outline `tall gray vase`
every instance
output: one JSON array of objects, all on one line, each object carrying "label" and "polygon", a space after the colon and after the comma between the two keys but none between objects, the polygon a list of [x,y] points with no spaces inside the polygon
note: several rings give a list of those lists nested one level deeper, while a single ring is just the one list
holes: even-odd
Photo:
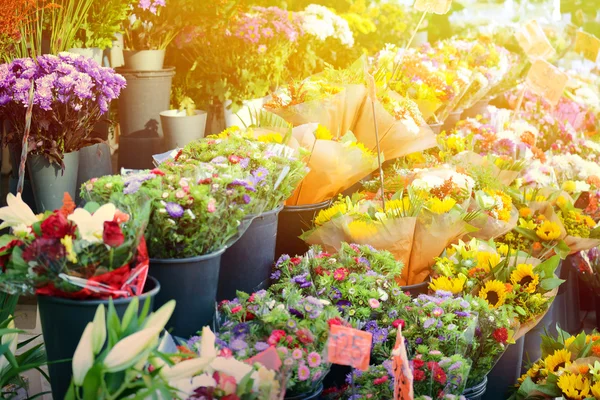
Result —
[{"label": "tall gray vase", "polygon": [[79,151],[64,154],[64,159],[65,169],[61,171],[60,165],[49,163],[47,159],[40,155],[29,155],[27,160],[37,211],[41,212],[58,209],[62,206],[62,202],[65,192],[68,192],[74,200],[76,197],[78,169],[79,166]]},{"label": "tall gray vase", "polygon": [[112,173],[112,166],[110,148],[106,143],[98,143],[86,147],[79,150],[79,163],[77,181],[77,203],[79,204],[80,200],[79,193],[82,184],[91,179],[113,174]]}]

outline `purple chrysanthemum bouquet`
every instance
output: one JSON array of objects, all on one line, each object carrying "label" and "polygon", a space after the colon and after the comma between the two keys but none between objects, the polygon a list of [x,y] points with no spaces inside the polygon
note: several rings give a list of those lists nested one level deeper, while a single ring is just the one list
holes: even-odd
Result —
[{"label": "purple chrysanthemum bouquet", "polygon": [[36,59],[28,58],[16,59],[9,63],[0,65],[0,119],[8,120],[11,126],[7,140],[20,146],[25,129],[26,114],[30,99],[30,93],[33,85],[33,103],[30,134],[28,146],[30,152],[45,156],[49,161],[62,165],[63,155],[87,146],[95,141],[91,136],[92,128],[108,111],[110,102],[118,97],[126,82],[124,78],[109,68],[102,67],[92,59],[69,53],[61,53],[57,56],[51,55],[39,55]]}]

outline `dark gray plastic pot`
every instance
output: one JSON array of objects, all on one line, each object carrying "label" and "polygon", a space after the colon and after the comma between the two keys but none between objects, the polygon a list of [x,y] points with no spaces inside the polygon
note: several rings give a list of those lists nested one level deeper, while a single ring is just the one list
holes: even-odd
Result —
[{"label": "dark gray plastic pot", "polygon": [[482,400],[484,395],[486,391],[488,380],[485,376],[481,383],[469,388],[465,389],[462,395],[468,400]]},{"label": "dark gray plastic pot", "polygon": [[321,384],[315,391],[308,393],[300,394],[291,396],[287,396],[287,395],[283,398],[286,400],[318,400],[320,395],[323,391],[323,385]]},{"label": "dark gray plastic pot", "polygon": [[292,257],[296,255],[302,255],[308,251],[309,246],[299,237],[302,233],[310,228],[317,213],[321,210],[329,207],[331,200],[327,200],[321,203],[295,206],[285,206],[279,214],[275,258],[278,259],[282,254],[287,254]]},{"label": "dark gray plastic pot", "polygon": [[181,113],[177,110],[168,110],[160,113],[161,123],[164,135],[166,149],[170,150],[183,147],[189,143],[204,137],[207,119],[207,114],[205,111],[195,110],[195,115],[189,116],[185,115],[185,112]]},{"label": "dark gray plastic pot", "polygon": [[412,285],[402,286],[400,289],[404,292],[408,292],[411,297],[417,297],[422,294],[427,294],[428,292],[428,285],[429,283],[430,282],[426,281],[421,283]]},{"label": "dark gray plastic pot", "polygon": [[[48,365],[52,390],[53,399],[63,399],[70,385],[72,374],[72,365],[71,361],[82,334],[87,324],[93,320],[98,305],[103,304],[108,308],[108,300],[77,300],[48,296],[37,296],[44,342],[49,362],[67,360],[69,361]],[[144,293],[139,298],[141,310],[147,298],[151,300],[151,310],[153,299],[160,290],[160,286],[156,279],[149,276],[144,289]],[[122,298],[112,300],[118,314],[121,318],[133,298]]]},{"label": "dark gray plastic pot", "polygon": [[157,278],[161,285],[161,292],[156,296],[155,310],[171,299],[176,300],[177,307],[167,325],[167,329],[173,328],[172,334],[180,337],[189,338],[206,326],[210,326],[214,316],[221,258],[225,248],[209,254],[195,257],[179,259],[150,259],[150,265],[149,274]]},{"label": "dark gray plastic pot", "polygon": [[[172,79],[175,73],[174,67],[169,67],[161,70],[149,71],[140,71],[121,68],[116,68],[117,72],[124,76],[127,81],[127,85],[121,93],[118,102],[120,133],[119,166],[127,168],[139,168],[137,159],[146,160],[151,163],[151,155],[163,152],[162,146],[163,132],[160,119],[160,112],[169,109]],[[146,141],[152,141],[152,145],[133,147],[131,143],[122,143],[125,138],[144,139],[136,142],[140,146]],[[155,153],[148,153],[155,150],[157,146],[161,147]]]},{"label": "dark gray plastic pot", "polygon": [[252,293],[268,286],[272,267],[274,262],[278,223],[278,216],[282,208],[281,206],[274,210],[266,212],[254,218],[240,239],[222,254],[217,297],[217,301],[234,299],[238,290],[248,293]]},{"label": "dark gray plastic pot", "polygon": [[64,170],[57,164],[51,164],[47,159],[40,155],[29,155],[27,162],[37,210],[38,212],[59,209],[62,205],[64,194],[67,191],[74,200],[76,198],[77,186],[77,178],[79,166],[79,152],[73,152],[64,154],[63,162],[65,166]]},{"label": "dark gray plastic pot", "polygon": [[124,137],[119,138],[118,163],[118,168],[141,169],[151,169],[155,167],[152,161],[152,156],[156,154],[160,154],[165,151],[164,140],[158,137],[150,138]]},{"label": "dark gray plastic pot", "polygon": [[487,376],[488,382],[485,400],[505,400],[510,397],[509,393],[510,389],[516,384],[518,379],[521,375],[521,369],[523,361],[523,355],[524,337],[520,337],[515,344],[510,345]]},{"label": "dark gray plastic pot", "polygon": [[98,143],[86,147],[79,150],[79,167],[77,181],[77,200],[79,203],[79,189],[83,183],[93,178],[97,178],[112,174],[112,165],[110,147],[105,143]]}]

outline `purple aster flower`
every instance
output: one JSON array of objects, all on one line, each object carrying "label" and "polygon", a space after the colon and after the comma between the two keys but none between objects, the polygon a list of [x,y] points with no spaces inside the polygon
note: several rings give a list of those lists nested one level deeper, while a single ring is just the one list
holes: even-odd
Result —
[{"label": "purple aster flower", "polygon": [[335,287],[331,287],[330,290],[330,297],[334,300],[340,299],[342,296],[342,294],[340,290]]},{"label": "purple aster flower", "polygon": [[390,319],[391,318],[396,318],[398,314],[398,311],[394,309],[394,310],[389,311],[388,315]]},{"label": "purple aster flower", "polygon": [[459,303],[459,305],[463,308],[470,308],[470,304],[466,301],[464,300]]},{"label": "purple aster flower", "polygon": [[437,292],[436,290],[436,295],[441,297],[443,298],[447,298],[452,297],[452,293],[448,291],[438,290]]},{"label": "purple aster flower", "polygon": [[370,276],[370,277],[379,275],[375,272],[376,271],[370,270],[365,273],[365,276]]},{"label": "purple aster flower", "polygon": [[462,365],[463,364],[459,361],[456,362],[449,367],[449,371],[452,371],[457,369],[461,367]]},{"label": "purple aster flower", "polygon": [[247,323],[239,323],[234,327],[232,331],[235,338],[236,337],[243,336],[249,333],[250,329]]},{"label": "purple aster flower", "polygon": [[228,348],[227,342],[217,337],[216,339],[215,337],[215,344],[220,348]]},{"label": "purple aster flower", "polygon": [[285,262],[289,260],[290,260],[290,256],[286,254],[285,254],[281,256],[276,263],[275,267],[276,266],[278,268]]},{"label": "purple aster flower", "polygon": [[416,338],[415,342],[418,346],[419,345],[423,343],[423,339],[421,337],[417,337],[419,338]]},{"label": "purple aster flower", "polygon": [[370,320],[363,326],[362,330],[369,332],[373,332],[374,330],[378,328],[378,324],[376,320]]},{"label": "purple aster flower", "polygon": [[290,314],[295,316],[299,318],[304,318],[304,317],[303,313],[294,308],[291,308],[290,306],[289,310]]},{"label": "purple aster flower", "polygon": [[277,270],[273,272],[270,277],[272,280],[276,280],[280,279],[281,275],[281,270]]},{"label": "purple aster flower", "polygon": [[250,158],[244,158],[240,160],[238,164],[240,167],[244,169],[248,167],[250,160]]},{"label": "purple aster flower", "polygon": [[446,339],[446,337],[442,335],[439,335],[438,338],[438,340],[443,341],[447,340]]},{"label": "purple aster flower", "polygon": [[167,204],[166,202],[165,208],[168,214],[173,218],[179,218],[184,215],[184,210],[182,206],[177,203],[172,202],[168,202]]},{"label": "purple aster flower", "polygon": [[358,262],[359,262],[366,265],[367,267],[371,267],[371,263],[370,262],[367,258],[363,257],[359,257],[361,258],[358,258]]},{"label": "purple aster flower", "polygon": [[307,282],[306,278],[308,275],[308,273],[304,273],[304,274],[297,275],[292,278],[292,282],[297,284],[300,285]]},{"label": "purple aster flower", "polygon": [[424,323],[424,328],[427,329],[434,325],[436,322],[437,321],[433,318],[428,318]]},{"label": "purple aster flower", "polygon": [[187,346],[190,348],[194,348],[195,344],[201,340],[201,337],[199,336],[192,336],[187,342]]},{"label": "purple aster flower", "polygon": [[243,196],[243,200],[245,204],[249,204],[251,201],[251,197],[249,195],[245,194]]},{"label": "purple aster flower", "polygon": [[227,162],[227,158],[223,156],[218,156],[216,157],[210,161],[210,163],[217,164],[222,164]]},{"label": "purple aster flower", "polygon": [[153,174],[133,174],[125,178],[123,182],[124,186],[123,193],[126,194],[133,194],[137,192],[141,187],[142,183],[146,181],[154,178],[156,176]]},{"label": "purple aster flower", "polygon": [[393,365],[392,360],[388,360],[385,360],[382,364],[388,373],[388,375],[389,375],[393,377],[394,375],[393,369]]},{"label": "purple aster flower", "polygon": [[269,173],[267,169],[263,167],[260,167],[253,171],[252,170],[252,174],[257,181],[257,182],[261,182],[267,177]]},{"label": "purple aster flower", "polygon": [[401,290],[398,288],[393,288],[392,290],[392,294],[395,296],[399,296],[401,294]]},{"label": "purple aster flower", "polygon": [[384,343],[387,339],[388,335],[388,329],[386,328],[381,328],[373,332],[373,343],[376,344],[380,344]]},{"label": "purple aster flower", "polygon": [[233,339],[230,343],[230,347],[232,350],[237,352],[245,349],[249,346],[248,345],[244,340],[235,338],[237,339]]},{"label": "purple aster flower", "polygon": [[470,315],[470,313],[469,312],[461,311],[454,311],[454,314],[460,317],[469,317]]},{"label": "purple aster flower", "polygon": [[263,342],[257,342],[254,347],[257,351],[261,352],[269,348],[270,347],[267,343]]},{"label": "purple aster flower", "polygon": [[339,300],[336,304],[340,312],[343,312],[345,308],[349,307],[353,304],[350,301],[346,300]]},{"label": "purple aster flower", "polygon": [[307,288],[311,286],[312,284],[312,283],[308,281],[304,283],[302,283],[298,286],[301,288]]}]

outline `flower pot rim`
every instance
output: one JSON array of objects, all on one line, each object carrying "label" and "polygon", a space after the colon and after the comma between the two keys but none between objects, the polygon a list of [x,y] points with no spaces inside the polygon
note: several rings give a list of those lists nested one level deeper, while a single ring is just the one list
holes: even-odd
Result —
[{"label": "flower pot rim", "polygon": [[268,211],[264,211],[259,214],[249,214],[243,218],[246,220],[253,219],[274,214],[278,214],[284,207],[284,206],[285,205],[281,204],[274,209]]},{"label": "flower pot rim", "polygon": [[206,260],[210,259],[215,258],[222,255],[228,247],[224,247],[211,253],[206,254],[192,257],[182,258],[150,258],[150,262],[156,264],[180,264]]},{"label": "flower pot rim", "polygon": [[173,76],[175,73],[175,66],[165,66],[161,69],[155,70],[145,70],[131,69],[123,67],[116,67],[115,70],[118,73],[122,75],[124,74],[135,75],[143,75],[161,76],[156,73],[162,73],[166,76]]},{"label": "flower pot rim", "polygon": [[289,206],[285,205],[282,211],[283,212],[289,212],[306,211],[310,211],[314,209],[319,209],[330,204],[332,204],[331,203],[333,199],[329,199],[322,202],[302,205]]},{"label": "flower pot rim", "polygon": [[313,391],[309,392],[299,393],[294,395],[290,397],[284,397],[284,399],[288,399],[288,400],[292,399],[296,399],[300,397],[300,396],[304,397],[311,396],[311,397],[319,394],[322,393],[325,384],[321,383],[316,387],[315,387]]},{"label": "flower pot rim", "polygon": [[427,281],[425,281],[420,283],[411,285],[401,286],[400,289],[404,291],[409,290],[418,289],[426,286],[430,283]]},{"label": "flower pot rim", "polygon": [[[54,296],[36,295],[39,303],[40,298],[41,299],[46,302],[51,303],[55,303],[72,305],[95,306],[102,304],[108,304],[108,300],[76,300]],[[149,280],[154,283],[154,287],[150,291],[145,292],[138,296],[133,296],[141,299],[139,300],[144,300],[149,297],[155,296],[159,292],[161,287],[159,281],[155,278],[149,275],[147,277],[147,281]],[[133,297],[128,297],[124,298],[111,299],[115,305],[123,304],[130,301]]]},{"label": "flower pot rim", "polygon": [[190,115],[172,115],[174,111],[174,113],[176,113],[180,111],[177,109],[172,109],[170,110],[166,110],[159,113],[160,117],[175,118],[191,118],[199,116],[207,115],[207,112],[203,110],[194,110],[194,115],[188,116]]},{"label": "flower pot rim", "polygon": [[130,53],[137,52],[145,52],[143,51],[150,52],[166,52],[166,49],[144,49],[138,50],[124,49],[121,51],[126,52],[132,52]]},{"label": "flower pot rim", "polygon": [[479,392],[487,387],[488,379],[486,374],[480,382],[472,386],[467,388],[463,391],[463,395],[467,394],[470,395],[481,395],[486,392],[481,393],[468,393],[471,392]]}]

